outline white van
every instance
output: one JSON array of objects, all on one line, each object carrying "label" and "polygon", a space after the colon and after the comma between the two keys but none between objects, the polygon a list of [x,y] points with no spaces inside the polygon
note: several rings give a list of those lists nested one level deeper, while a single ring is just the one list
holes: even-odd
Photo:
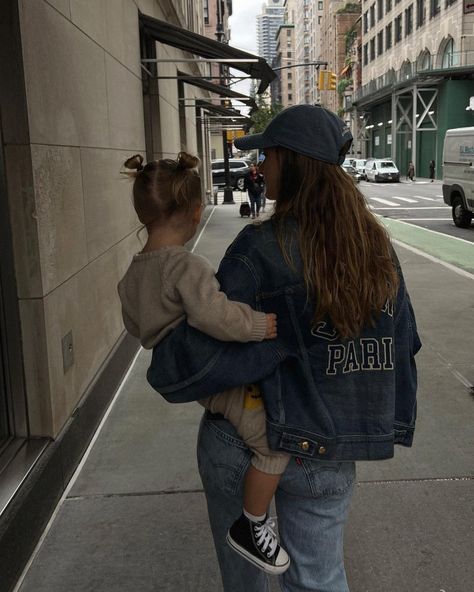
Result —
[{"label": "white van", "polygon": [[443,183],[442,187],[444,202],[452,207],[452,216],[455,225],[462,228],[470,228],[474,210],[474,127],[448,129],[444,140],[443,159]]},{"label": "white van", "polygon": [[380,181],[393,181],[398,183],[400,180],[400,172],[393,161],[388,159],[368,159],[364,169],[367,181],[379,182]]}]

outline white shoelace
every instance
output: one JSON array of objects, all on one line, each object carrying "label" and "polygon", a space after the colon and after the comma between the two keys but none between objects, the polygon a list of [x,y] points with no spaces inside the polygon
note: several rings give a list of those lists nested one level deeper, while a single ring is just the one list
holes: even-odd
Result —
[{"label": "white shoelace", "polygon": [[[257,544],[263,553],[266,553],[267,557],[270,558],[274,555],[278,545],[276,534],[273,529],[275,526],[275,522],[271,519],[267,519],[267,521],[260,525],[254,525],[254,529],[256,536],[257,540]],[[267,548],[269,549],[267,553]]]}]

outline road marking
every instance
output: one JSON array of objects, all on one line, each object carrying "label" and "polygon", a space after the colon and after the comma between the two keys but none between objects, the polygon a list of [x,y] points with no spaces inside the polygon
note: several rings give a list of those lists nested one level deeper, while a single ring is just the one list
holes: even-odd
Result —
[{"label": "road marking", "polygon": [[[374,200],[387,205],[395,207],[400,207],[400,204],[395,203],[384,199],[375,197],[371,197],[370,199]],[[381,208],[376,208],[379,209]]]},{"label": "road marking", "polygon": [[392,199],[397,199],[410,203],[417,203],[417,200],[416,200],[409,198],[398,196],[391,196]]},{"label": "road marking", "polygon": [[[410,207],[406,207],[401,209],[408,210],[420,210],[422,209],[427,210],[446,209],[446,206],[414,206]],[[394,208],[386,207],[375,207],[372,209],[381,210],[390,210]],[[400,207],[400,204],[397,204],[398,207]]]},{"label": "road marking", "polygon": [[413,197],[424,200],[431,201],[438,201],[434,198],[428,197],[416,195],[413,196]]},{"label": "road marking", "polygon": [[440,259],[406,243],[392,238],[392,242],[400,246],[409,250],[418,255],[422,256],[451,270],[461,275],[470,279],[474,280],[474,274],[471,273],[465,270]]},{"label": "road marking", "polygon": [[398,218],[399,220],[404,221],[452,221],[452,218],[401,218],[403,219]]}]

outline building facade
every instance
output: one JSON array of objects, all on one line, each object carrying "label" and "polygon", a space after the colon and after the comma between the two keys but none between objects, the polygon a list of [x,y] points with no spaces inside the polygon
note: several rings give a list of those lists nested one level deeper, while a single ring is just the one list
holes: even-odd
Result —
[{"label": "building facade", "polygon": [[295,26],[289,23],[285,23],[280,26],[276,38],[277,43],[276,48],[276,57],[274,60],[274,66],[277,70],[277,78],[272,84],[271,93],[272,91],[272,102],[275,102],[285,107],[295,104],[295,93],[296,89],[295,78],[295,69],[287,66],[291,64],[287,62],[295,55]]},{"label": "building facade", "polygon": [[305,64],[295,69],[296,85],[296,102],[300,104],[314,104],[320,102],[318,86],[318,67],[313,64],[321,59],[321,23],[324,4],[327,0],[300,0],[293,11],[293,15],[295,27],[295,64]]},{"label": "building facade", "polygon": [[[124,0],[120,2],[3,0],[0,21],[0,541],[0,592],[11,591],[140,345],[125,333],[116,286],[134,254],[142,248],[143,235],[131,201],[132,182],[124,173],[123,161],[137,153],[147,159],[174,158],[182,148],[201,157],[202,194],[211,196],[209,130],[212,125],[212,90],[202,85],[212,72],[210,63],[189,58],[242,58],[244,53],[204,36],[206,14],[202,0]],[[246,74],[266,72],[268,84],[273,74],[263,60],[244,66]]]},{"label": "building facade", "polygon": [[466,111],[470,96],[474,96],[474,14],[471,8],[459,0],[375,0],[364,0],[362,4],[362,36],[361,43],[362,85],[352,96],[352,118],[356,140],[356,151],[366,156],[391,156],[403,172],[410,160],[414,162],[418,176],[428,176],[428,166],[431,159],[435,160],[437,177],[441,176],[442,145],[446,129],[473,125],[472,111]]},{"label": "building facade", "polygon": [[257,16],[257,38],[258,54],[265,59],[271,65],[276,55],[276,37],[278,30],[284,19],[284,0],[268,0],[262,7],[262,13]]}]

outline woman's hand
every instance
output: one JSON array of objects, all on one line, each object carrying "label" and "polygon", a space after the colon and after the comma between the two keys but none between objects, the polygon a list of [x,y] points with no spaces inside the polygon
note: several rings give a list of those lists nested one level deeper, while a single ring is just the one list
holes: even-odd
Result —
[{"label": "woman's hand", "polygon": [[266,328],[265,339],[275,339],[277,336],[277,315],[273,313],[268,313],[270,314],[266,314],[266,320],[267,324]]}]

